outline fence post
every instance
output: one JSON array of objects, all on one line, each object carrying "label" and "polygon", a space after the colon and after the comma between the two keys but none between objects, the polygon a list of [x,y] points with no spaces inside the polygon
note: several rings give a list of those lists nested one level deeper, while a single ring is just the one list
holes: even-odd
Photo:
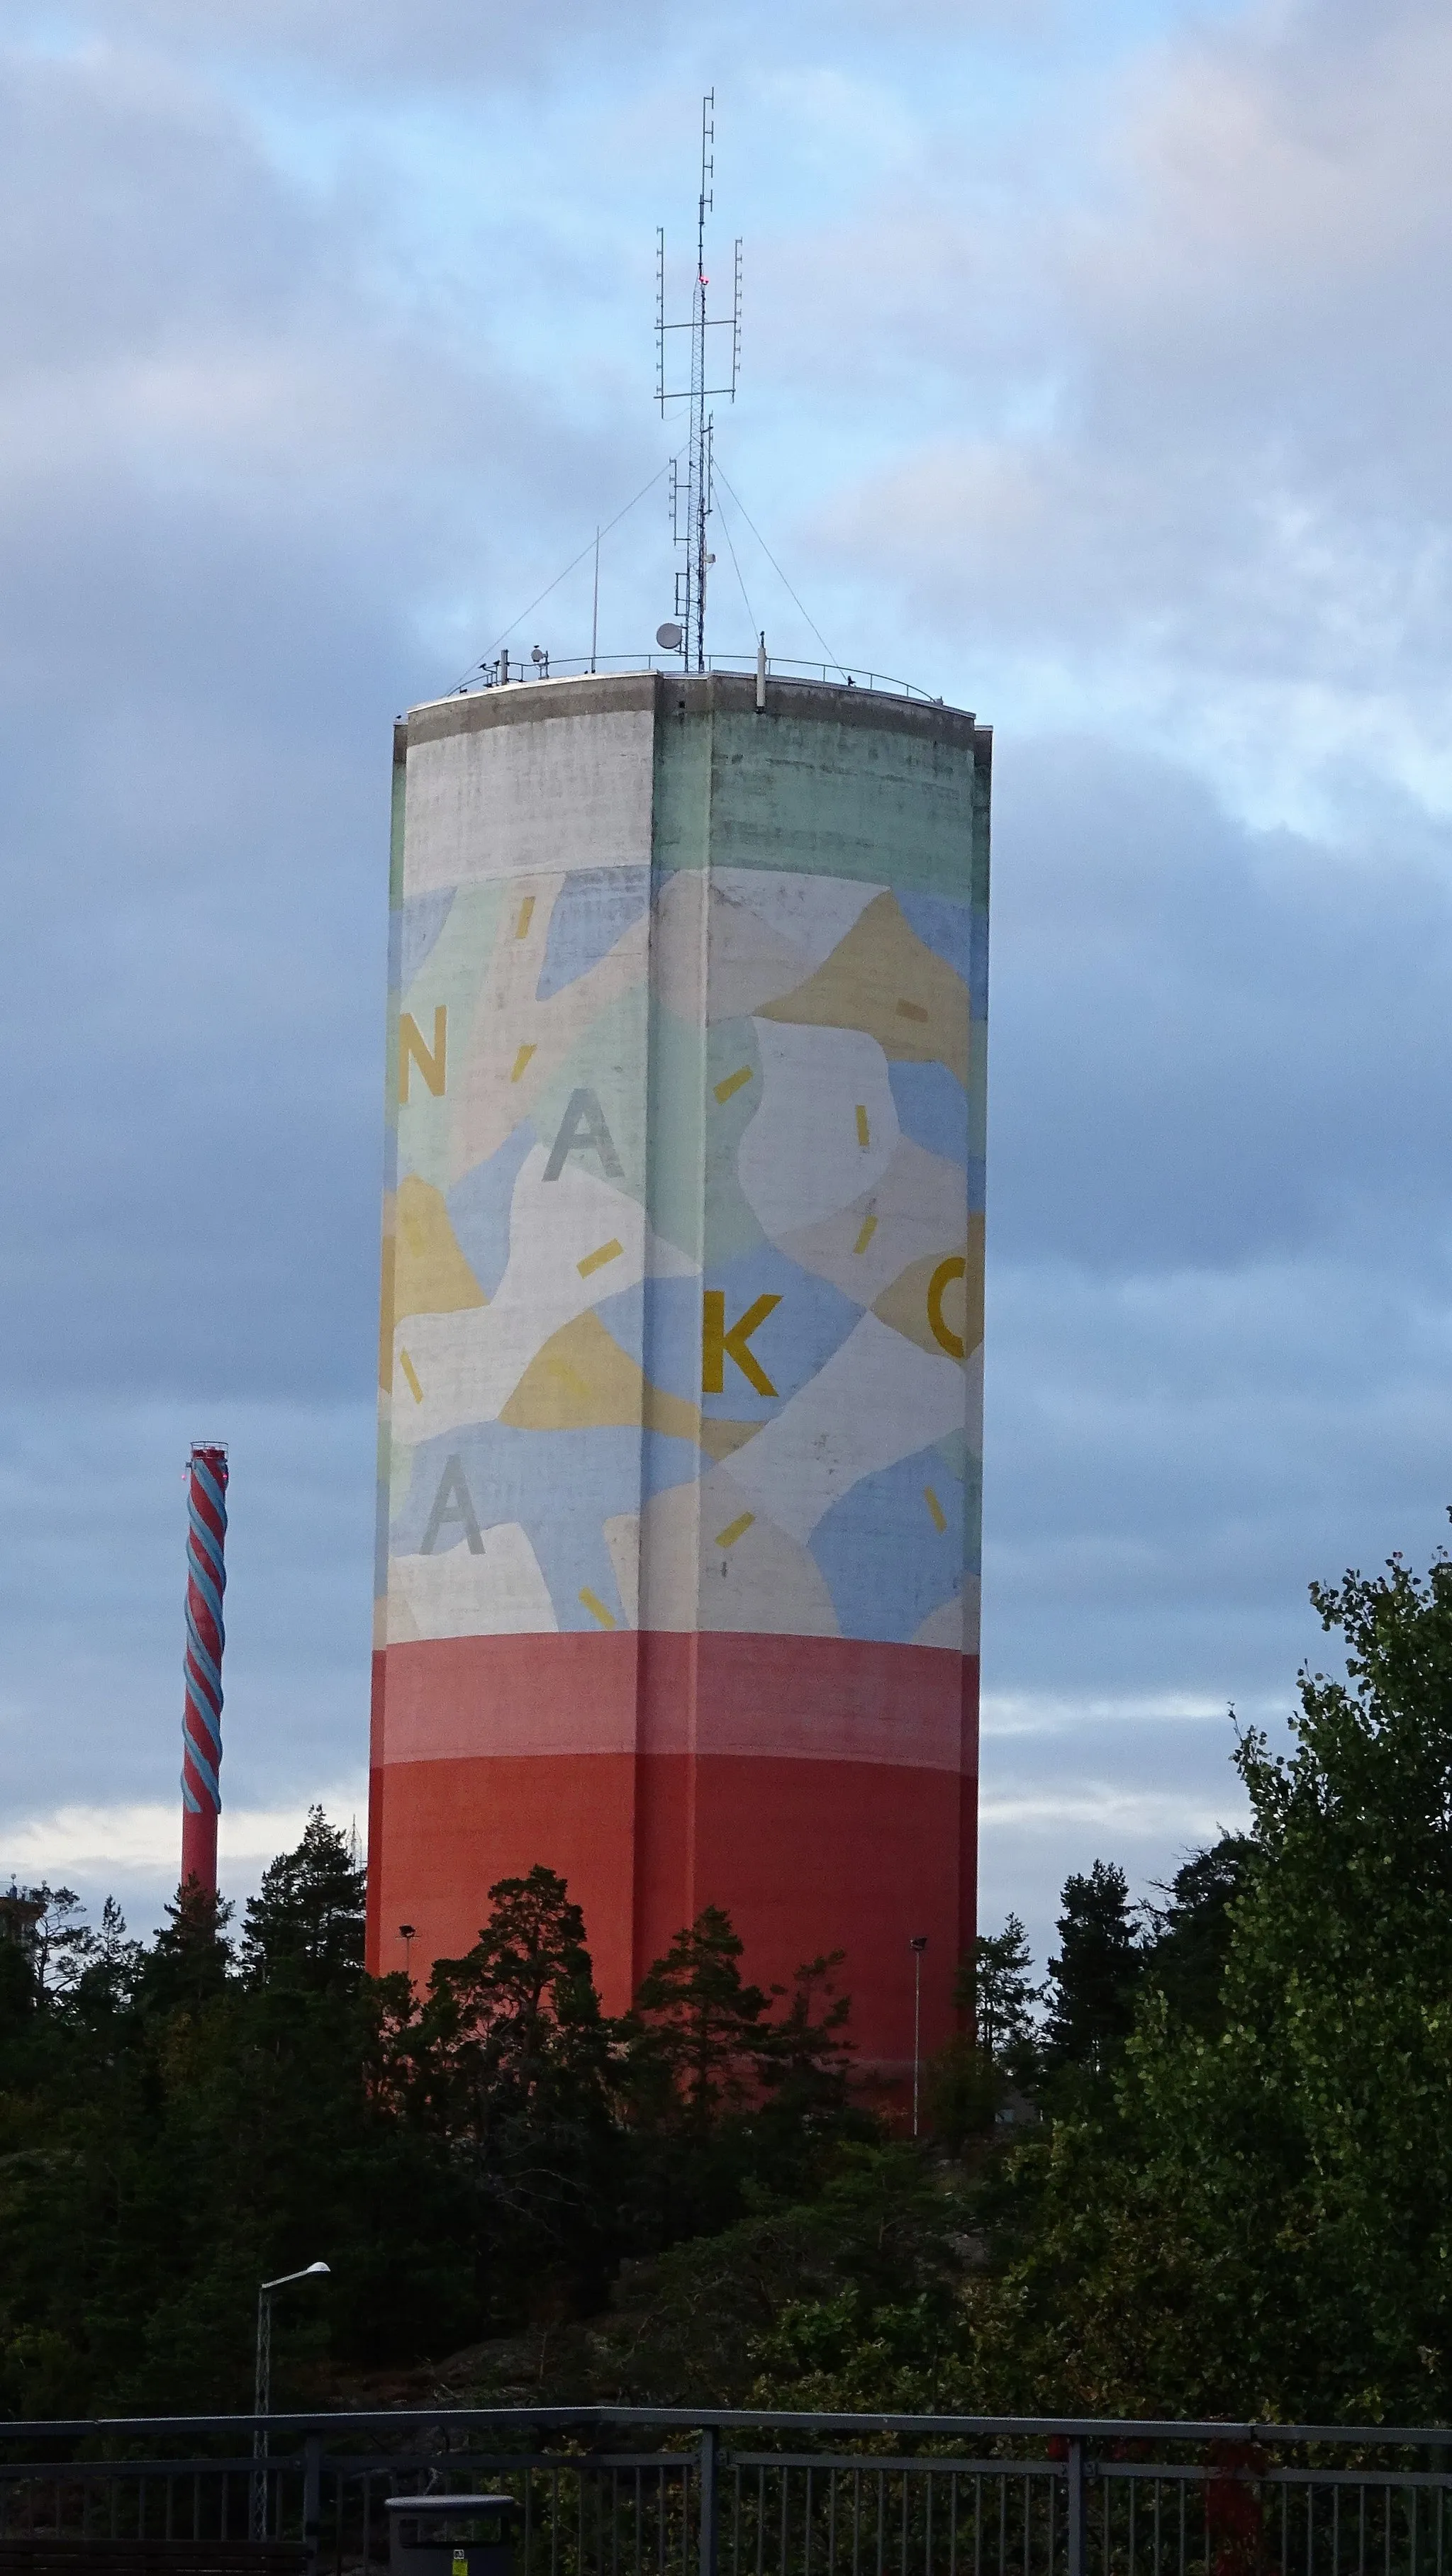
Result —
[{"label": "fence post", "polygon": [[1085,2545],[1086,2523],[1084,2443],[1082,2437],[1070,2436],[1067,2445],[1066,2516],[1067,2576],[1085,2576]]},{"label": "fence post", "polygon": [[719,2430],[712,2426],[702,2429],[699,2466],[700,2498],[699,2576],[718,2576],[719,2540],[719,2497],[718,2476]]},{"label": "fence post", "polygon": [[320,2553],[321,2499],[321,2437],[315,2434],[306,2437],[304,2447],[303,2506],[303,2536],[308,2576],[317,2576]]}]

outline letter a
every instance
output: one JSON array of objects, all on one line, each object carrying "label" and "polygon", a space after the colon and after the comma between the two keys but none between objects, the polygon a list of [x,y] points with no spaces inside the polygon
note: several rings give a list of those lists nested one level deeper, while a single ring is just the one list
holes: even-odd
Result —
[{"label": "letter a", "polygon": [[623,1167],[596,1094],[590,1088],[577,1088],[570,1096],[543,1175],[544,1182],[555,1182],[561,1175],[567,1156],[572,1152],[595,1151],[605,1175],[614,1180],[624,1179]]},{"label": "letter a", "polygon": [[411,1062],[416,1064],[430,1093],[436,1097],[441,1096],[445,1090],[446,1067],[447,1006],[441,1004],[435,1008],[433,1052],[427,1049],[412,1014],[402,1013],[399,1026],[399,1095],[401,1103],[408,1103]]},{"label": "letter a", "polygon": [[777,1390],[748,1346],[750,1336],[781,1301],[779,1295],[763,1292],[728,1331],[725,1326],[725,1292],[703,1291],[702,1393],[724,1392],[724,1361],[729,1355],[760,1396],[775,1397]]},{"label": "letter a", "polygon": [[484,1541],[469,1491],[460,1457],[454,1453],[447,1458],[436,1496],[420,1546],[420,1553],[433,1554],[442,1529],[457,1523],[462,1528],[470,1553],[484,1553]]}]

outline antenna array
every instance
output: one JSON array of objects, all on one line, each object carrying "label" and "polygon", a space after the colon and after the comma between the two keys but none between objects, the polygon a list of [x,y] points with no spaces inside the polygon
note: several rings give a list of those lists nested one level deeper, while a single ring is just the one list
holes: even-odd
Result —
[{"label": "antenna array", "polygon": [[[674,538],[686,558],[676,577],[676,612],[685,667],[704,671],[707,573],[714,559],[707,546],[707,523],[713,508],[712,477],[713,414],[706,406],[716,398],[735,399],[740,361],[742,246],[739,237],[734,246],[732,311],[729,317],[708,318],[705,261],[706,216],[713,208],[714,89],[703,98],[696,269],[690,321],[666,322],[664,229],[657,235],[657,397],[663,418],[669,403],[689,404],[689,434],[684,475],[673,461],[670,471],[670,500]],[[667,383],[667,334],[690,334],[689,383],[682,386]],[[707,334],[730,333],[729,381],[708,385],[708,350],[713,358],[721,345]]]}]

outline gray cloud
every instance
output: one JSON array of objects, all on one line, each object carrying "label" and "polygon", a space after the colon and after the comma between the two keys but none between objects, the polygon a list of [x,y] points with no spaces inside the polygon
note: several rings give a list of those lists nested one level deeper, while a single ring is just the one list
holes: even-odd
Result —
[{"label": "gray cloud", "polygon": [[[229,1793],[269,1811],[354,1774],[364,1746],[389,719],[450,681],[658,460],[648,396],[649,226],[641,207],[691,156],[658,140],[714,48],[754,247],[742,487],[823,620],[886,659],[967,670],[999,733],[990,1232],[985,1888],[1045,1923],[1064,1868],[1119,1850],[1146,1879],[1235,1801],[1223,1703],[1275,1717],[1316,1637],[1306,1579],[1439,1539],[1448,1449],[1446,567],[1446,30],[1430,7],[1252,9],[1115,45],[1111,67],[1057,69],[1048,9],[1021,36],[1039,84],[1027,105],[958,9],[894,56],[877,6],[669,21],[655,7],[435,14],[426,40],[394,10],[124,1],[73,16],[77,42],[0,48],[0,561],[11,998],[0,1032],[7,1226],[0,1258],[0,1815],[173,1797],[180,1597],[179,1463],[194,1434],[235,1440]],[[608,570],[621,643],[651,631],[668,561],[657,518],[631,523]],[[489,142],[478,167],[459,156],[463,94]],[[579,604],[566,592],[539,613],[551,642]],[[955,119],[982,68],[970,150]]]}]

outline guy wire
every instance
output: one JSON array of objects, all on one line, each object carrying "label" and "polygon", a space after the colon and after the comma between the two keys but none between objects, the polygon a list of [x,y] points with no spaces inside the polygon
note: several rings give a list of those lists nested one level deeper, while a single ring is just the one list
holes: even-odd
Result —
[{"label": "guy wire", "polygon": [[602,537],[612,531],[657,484],[684,452],[684,448],[673,458],[668,460],[615,516],[595,533],[585,546],[497,637],[486,655],[478,659],[454,686],[449,695],[463,690],[475,673],[483,670],[501,646],[515,630],[569,574],[593,552]]},{"label": "guy wire", "polygon": [[761,535],[740,497],[734,490],[719,463],[715,468],[716,475],[728,491],[782,582],[812,632],[822,646],[829,665],[844,673],[846,668],[830,651],[825,639]]}]

